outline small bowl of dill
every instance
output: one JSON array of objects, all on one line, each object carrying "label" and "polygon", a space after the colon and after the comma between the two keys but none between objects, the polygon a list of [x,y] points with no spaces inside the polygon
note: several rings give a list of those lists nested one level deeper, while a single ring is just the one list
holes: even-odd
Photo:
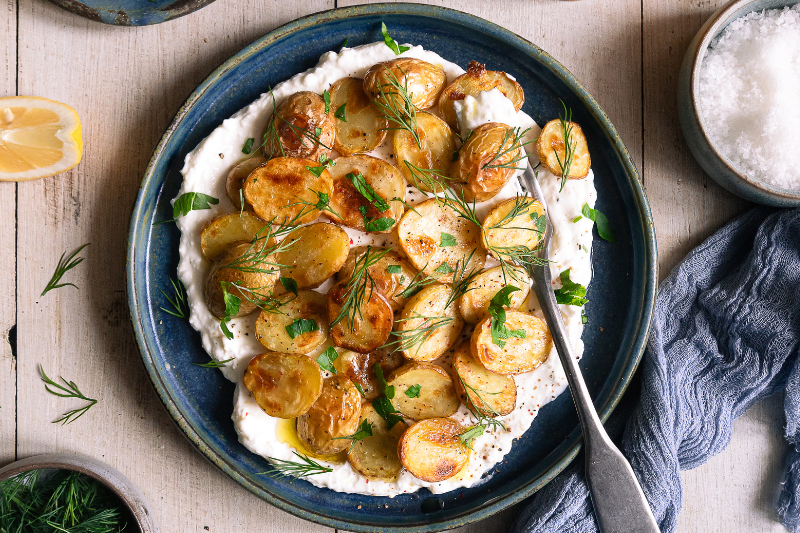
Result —
[{"label": "small bowl of dill", "polygon": [[77,531],[85,533],[158,533],[158,528],[143,496],[133,483],[117,470],[88,456],[62,453],[33,456],[10,464],[0,469],[0,531],[39,533],[58,531],[68,532]]}]

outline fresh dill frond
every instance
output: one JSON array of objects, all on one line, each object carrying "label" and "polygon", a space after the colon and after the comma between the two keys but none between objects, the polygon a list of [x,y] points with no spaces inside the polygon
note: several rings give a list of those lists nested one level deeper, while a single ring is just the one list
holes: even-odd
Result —
[{"label": "fresh dill frond", "polygon": [[553,150],[557,160],[561,173],[561,182],[559,192],[563,191],[565,185],[569,176],[574,157],[574,152],[578,142],[572,140],[573,131],[572,116],[572,110],[568,108],[562,99],[561,101],[563,109],[563,115],[559,113],[559,119],[562,131],[562,135],[564,140],[564,156],[563,160],[559,157],[558,152],[555,148]]},{"label": "fresh dill frond", "polygon": [[482,268],[473,268],[468,273],[467,268],[477,250],[473,249],[468,256],[456,262],[456,266],[452,273],[453,275],[450,292],[444,308],[447,308],[463,295],[468,292],[475,289],[475,287],[470,288],[469,286],[476,277],[482,272]]},{"label": "fresh dill frond", "polygon": [[87,243],[82,245],[70,254],[69,256],[65,257],[67,252],[65,251],[60,258],[53,276],[40,296],[43,296],[51,290],[67,286],[78,287],[72,283],[59,283],[64,275],[70,270],[74,268],[82,262],[84,258],[75,256],[91,243]]},{"label": "fresh dill frond", "polygon": [[[498,392],[493,393],[485,391],[480,391],[466,383],[460,374],[456,368],[456,375],[465,391],[467,391],[466,398],[467,399],[466,406],[477,420],[478,424],[486,428],[496,429],[498,428],[508,432],[508,429],[504,423],[497,418],[502,415],[483,399],[480,393],[491,395],[501,394]],[[485,415],[482,410],[478,408],[474,402],[470,393],[472,393],[484,406],[485,410],[489,412],[490,416]]]},{"label": "fresh dill frond", "polygon": [[[519,127],[506,129],[500,146],[492,159],[491,159],[481,167],[484,169],[496,169],[501,168],[515,170],[525,170],[525,168],[516,166],[517,163],[526,159],[527,154],[523,147],[534,142],[534,140],[523,142],[523,137],[530,131],[530,127],[523,130]],[[508,161],[504,161],[505,157],[511,155],[511,157]]]},{"label": "fresh dill frond", "polygon": [[416,118],[417,108],[412,99],[413,94],[408,92],[408,80],[405,72],[399,69],[403,75],[404,80],[402,85],[391,68],[384,68],[383,72],[386,76],[386,83],[378,83],[380,95],[373,103],[377,106],[386,119],[395,126],[386,128],[390,130],[406,130],[416,142],[417,146],[421,149],[421,142],[417,128],[417,122]]},{"label": "fresh dill frond", "polygon": [[[330,194],[319,192],[309,188],[309,189],[317,198],[317,202],[315,203],[310,202],[302,198],[298,197],[298,201],[288,205],[285,207],[290,207],[300,205],[332,214],[339,219],[343,218],[334,209],[330,207]],[[305,214],[305,208],[302,212]]]},{"label": "fresh dill frond", "polygon": [[93,406],[99,401],[85,396],[74,382],[65,380],[63,377],[59,376],[64,385],[55,382],[47,376],[42,366],[39,366],[41,378],[45,385],[45,387],[48,392],[54,395],[65,398],[76,398],[88,402],[87,404],[80,408],[71,410],[67,412],[52,423],[60,423],[63,425],[73,422],[82,416]]},{"label": "fresh dill frond", "polygon": [[353,321],[356,316],[362,319],[361,310],[364,300],[369,301],[375,288],[375,282],[369,272],[369,268],[385,256],[392,248],[373,252],[372,248],[368,246],[366,252],[360,257],[356,259],[352,275],[345,288],[345,299],[338,314],[330,324],[331,329],[340,322],[346,319],[348,329],[352,328]]},{"label": "fresh dill frond", "polygon": [[437,329],[453,322],[454,318],[450,317],[425,316],[414,311],[414,316],[398,319],[395,322],[401,323],[413,320],[422,320],[423,322],[417,327],[405,330],[395,330],[389,334],[397,339],[390,341],[379,348],[391,349],[394,351],[411,352],[413,348],[417,354],[423,343],[429,339]]},{"label": "fresh dill frond", "polygon": [[168,296],[162,289],[159,289],[161,293],[169,303],[172,309],[167,309],[163,307],[160,307],[161,310],[176,317],[184,319],[188,318],[189,310],[185,289],[180,280],[176,281],[170,278],[170,281],[173,288],[174,296],[172,297]]},{"label": "fresh dill frond", "polygon": [[273,471],[260,472],[261,475],[265,474],[273,477],[286,476],[301,478],[324,473],[333,472],[332,468],[323,465],[303,454],[293,451],[292,453],[300,459],[300,462],[296,461],[273,458],[268,458],[272,463]]},{"label": "fresh dill frond", "polygon": [[193,365],[204,368],[222,368],[228,363],[236,359],[232,357],[226,360],[212,360],[206,363],[192,363]]}]

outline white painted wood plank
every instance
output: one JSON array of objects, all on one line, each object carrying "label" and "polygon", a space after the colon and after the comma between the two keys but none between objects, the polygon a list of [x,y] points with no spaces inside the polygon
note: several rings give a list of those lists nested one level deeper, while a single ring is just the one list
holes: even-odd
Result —
[{"label": "white painted wood plank", "polygon": [[[129,325],[124,270],[129,219],[144,169],[161,134],[186,97],[209,72],[238,49],[277,26],[294,18],[332,6],[332,1],[248,4],[230,0],[219,0],[203,10],[165,24],[143,28],[118,28],[87,21],[43,1],[23,3],[20,15],[20,92],[44,96],[69,103],[79,112],[83,123],[85,151],[82,163],[68,174],[20,185],[19,455],[23,456],[52,451],[82,452],[110,463],[132,479],[152,505],[162,531],[332,532],[294,518],[256,498],[209,464],[186,441],[165,412],[147,378]],[[65,427],[50,422],[77,403],[48,396],[36,372],[41,363],[53,378],[59,374],[76,382],[87,395],[101,400],[85,417]],[[62,252],[91,241],[83,255],[87,260],[66,276],[80,288],[63,288],[39,297]]]},{"label": "white painted wood plank", "polygon": [[[16,362],[9,340],[9,333],[16,320],[16,297],[15,293],[16,279],[15,266],[16,256],[16,183],[0,183],[0,248],[3,252],[0,256],[0,335],[0,466],[15,460],[16,386]],[[0,11],[0,96],[14,96],[16,83],[16,0],[6,0]]]}]

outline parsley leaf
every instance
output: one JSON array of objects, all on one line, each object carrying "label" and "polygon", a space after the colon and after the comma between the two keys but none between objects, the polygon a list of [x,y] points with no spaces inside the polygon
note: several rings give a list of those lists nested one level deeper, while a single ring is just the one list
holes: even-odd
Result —
[{"label": "parsley leaf", "polygon": [[534,211],[530,214],[530,218],[534,221],[535,225],[535,231],[544,236],[546,229],[546,219],[545,215],[541,215]]},{"label": "parsley leaf", "polygon": [[387,211],[391,208],[387,201],[375,192],[375,191],[360,172],[355,173],[349,173],[345,176],[354,186],[359,193],[366,198],[367,201],[382,213]]},{"label": "parsley leaf", "polygon": [[296,297],[298,294],[298,286],[297,282],[293,278],[287,277],[280,277],[279,280],[284,289],[293,293]]},{"label": "parsley leaf", "polygon": [[404,422],[403,418],[395,408],[389,399],[385,397],[379,397],[373,400],[372,404],[378,414],[386,421],[387,429],[391,429],[398,423]]},{"label": "parsley leaf", "polygon": [[343,121],[343,122],[347,122],[346,117],[346,103],[343,103],[342,105],[338,107],[334,114],[335,118],[336,118]]},{"label": "parsley leaf", "polygon": [[382,368],[379,363],[375,363],[373,367],[380,389],[383,395],[385,395],[387,399],[392,399],[395,393],[394,386],[388,386],[384,376]]},{"label": "parsley leaf", "polygon": [[252,151],[253,146],[255,139],[253,138],[248,138],[243,147],[242,150],[243,153],[249,155]]},{"label": "parsley leaf", "polygon": [[410,398],[416,398],[420,397],[421,389],[421,385],[419,384],[415,384],[415,385],[408,387],[406,391],[405,390],[405,395],[409,397]]},{"label": "parsley leaf", "polygon": [[324,90],[323,94],[323,98],[325,105],[325,112],[326,114],[330,112],[330,101],[331,103],[330,96],[328,90]]},{"label": "parsley leaf", "polygon": [[582,210],[583,216],[595,222],[598,234],[601,238],[609,242],[614,243],[616,239],[613,230],[611,230],[609,222],[606,216],[598,210],[590,208],[588,204],[584,204]]},{"label": "parsley leaf", "polygon": [[[327,166],[323,164],[323,165],[315,167],[307,166],[304,167],[308,170],[317,177],[320,177],[327,167]],[[323,194],[325,193],[320,193]]]},{"label": "parsley leaf", "polygon": [[284,328],[291,339],[294,339],[302,334],[319,330],[319,327],[316,321],[312,319],[297,318],[293,322]]},{"label": "parsley leaf", "polygon": [[357,441],[361,440],[365,438],[373,435],[373,426],[369,421],[365,419],[361,423],[358,427],[356,432],[351,435],[339,437],[335,437],[330,440],[343,440],[341,439],[351,440],[351,449],[353,444]]},{"label": "parsley leaf", "polygon": [[585,310],[581,310],[581,323],[584,324],[588,323],[588,318],[585,314]]},{"label": "parsley leaf", "polygon": [[364,392],[363,388],[360,383],[356,382],[354,382],[354,385],[355,387],[361,395],[362,397],[366,397],[365,390]]},{"label": "parsley leaf", "polygon": [[447,264],[447,263],[443,263],[433,271],[434,273],[439,274],[445,275],[454,272],[454,269]]},{"label": "parsley leaf", "polygon": [[477,438],[483,435],[485,430],[485,426],[480,424],[467,429],[467,430],[457,435],[464,445],[472,451],[472,444],[475,438]]},{"label": "parsley leaf", "polygon": [[[333,365],[334,361],[339,357],[338,351],[333,347],[329,347],[317,358],[317,362],[322,369],[334,374],[338,373]],[[363,394],[363,390],[359,390]],[[359,387],[357,384],[357,388]]]},{"label": "parsley leaf", "polygon": [[220,282],[223,293],[223,300],[225,304],[225,314],[220,323],[221,329],[227,339],[231,340],[234,336],[226,324],[239,313],[241,302],[241,298],[228,292],[226,285],[228,284],[223,281]]},{"label": "parsley leaf", "polygon": [[445,232],[441,233],[440,247],[452,247],[457,245],[457,239],[452,235]]},{"label": "parsley leaf", "polygon": [[401,266],[399,265],[389,265],[387,268],[387,273],[394,274],[400,274],[401,272]]},{"label": "parsley leaf", "polygon": [[316,139],[318,142],[322,132],[322,130],[320,127],[316,127],[314,133],[314,135]]},{"label": "parsley leaf", "polygon": [[394,225],[395,221],[393,218],[389,218],[387,217],[375,219],[365,217],[365,230],[368,232],[381,232],[385,231],[389,229]]},{"label": "parsley leaf", "polygon": [[349,42],[349,38],[346,38],[342,44],[340,50],[346,48]]},{"label": "parsley leaf", "polygon": [[385,44],[397,55],[399,55],[406,51],[410,49],[410,47],[398,45],[394,39],[389,35],[386,25],[382,21],[381,32],[383,36]]},{"label": "parsley leaf", "polygon": [[522,339],[526,338],[526,333],[524,329],[510,330],[505,326],[506,316],[505,307],[510,305],[510,294],[520,290],[520,289],[512,285],[508,285],[495,294],[490,303],[488,310],[491,317],[491,324],[492,342],[496,345],[502,348],[506,345],[506,340],[513,337]]},{"label": "parsley leaf", "polygon": [[190,211],[210,209],[210,206],[218,204],[219,200],[206,194],[194,192],[189,192],[181,195],[175,202],[173,208],[173,217],[177,219],[178,217],[187,215]]},{"label": "parsley leaf", "polygon": [[582,306],[589,300],[585,298],[587,289],[581,285],[570,280],[570,270],[568,269],[560,273],[560,279],[562,284],[561,288],[554,290],[557,303],[567,305]]}]

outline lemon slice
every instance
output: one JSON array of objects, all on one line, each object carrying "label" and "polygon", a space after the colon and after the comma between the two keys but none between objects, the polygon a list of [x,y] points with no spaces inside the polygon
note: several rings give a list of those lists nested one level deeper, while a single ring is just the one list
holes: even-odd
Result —
[{"label": "lemon slice", "polygon": [[39,97],[14,96],[0,98],[0,181],[22,181],[46,177],[66,171],[79,163],[82,155],[82,134],[80,120],[76,111],[63,103]]}]

